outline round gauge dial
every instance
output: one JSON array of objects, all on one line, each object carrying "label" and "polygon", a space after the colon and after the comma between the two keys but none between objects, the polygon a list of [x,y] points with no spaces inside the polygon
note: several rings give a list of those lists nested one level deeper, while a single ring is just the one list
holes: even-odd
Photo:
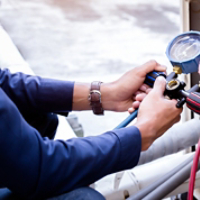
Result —
[{"label": "round gauge dial", "polygon": [[192,59],[197,56],[200,52],[200,37],[199,35],[191,34],[192,35],[187,35],[178,37],[173,43],[173,44],[169,53],[172,60],[180,62],[186,61]]}]

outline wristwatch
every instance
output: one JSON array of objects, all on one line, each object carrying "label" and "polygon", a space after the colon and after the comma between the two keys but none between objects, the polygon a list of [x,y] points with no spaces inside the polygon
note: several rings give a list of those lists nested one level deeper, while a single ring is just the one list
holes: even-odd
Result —
[{"label": "wristwatch", "polygon": [[94,114],[97,115],[103,115],[104,113],[104,112],[101,101],[101,96],[100,87],[102,82],[98,81],[95,81],[91,83],[91,86],[89,95],[88,99],[90,102],[90,104]]}]

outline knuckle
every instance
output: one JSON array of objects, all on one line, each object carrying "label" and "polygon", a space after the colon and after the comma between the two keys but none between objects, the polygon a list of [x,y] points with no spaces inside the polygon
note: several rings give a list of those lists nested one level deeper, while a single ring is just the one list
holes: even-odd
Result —
[{"label": "knuckle", "polygon": [[173,99],[172,98],[171,103],[172,101],[175,106],[177,104],[177,100]]},{"label": "knuckle", "polygon": [[156,60],[153,59],[148,62],[148,63],[152,65],[157,65],[157,64]]},{"label": "knuckle", "polygon": [[176,101],[164,99],[167,101],[165,101],[168,108],[169,109],[175,111],[177,110],[176,105]]},{"label": "knuckle", "polygon": [[176,107],[177,103],[177,100],[172,99],[174,100],[170,101],[172,102],[171,105],[172,105],[174,109],[178,110],[180,109]]}]

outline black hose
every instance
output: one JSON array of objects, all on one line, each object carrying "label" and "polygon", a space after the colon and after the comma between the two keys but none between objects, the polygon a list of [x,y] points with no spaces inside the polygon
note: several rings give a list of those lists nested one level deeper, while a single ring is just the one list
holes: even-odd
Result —
[{"label": "black hose", "polygon": [[[151,199],[158,200],[162,199],[167,195],[174,190],[180,185],[187,180],[190,176],[191,168],[193,164],[193,161],[192,161],[188,164],[174,175],[175,176],[170,177],[167,181],[160,185],[160,186],[143,198],[143,200],[147,200]],[[198,171],[200,168],[200,163],[198,163]]]},{"label": "black hose", "polygon": [[171,177],[186,165],[190,163],[193,159],[194,155],[193,155],[191,156],[186,160],[177,166],[172,170],[160,178],[160,179],[153,183],[149,186],[141,190],[137,193],[134,195],[133,195],[126,200],[139,200],[143,198],[151,192],[157,188],[163,183]]}]

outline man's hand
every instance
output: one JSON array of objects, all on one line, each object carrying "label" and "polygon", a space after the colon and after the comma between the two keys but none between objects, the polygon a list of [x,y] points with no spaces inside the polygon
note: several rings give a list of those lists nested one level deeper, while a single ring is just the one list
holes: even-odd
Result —
[{"label": "man's hand", "polygon": [[[116,81],[109,83],[101,83],[101,100],[104,110],[121,111],[127,111],[129,108],[129,112],[133,112],[134,109],[139,107],[140,102],[142,101],[150,89],[147,85],[143,84],[146,77],[147,73],[154,71],[159,71],[166,72],[166,67],[159,64],[155,61],[150,61],[145,64],[141,66],[135,68],[129,71]],[[90,89],[90,83],[81,83],[75,82],[74,88],[73,99],[73,110],[91,110],[90,102],[88,101],[88,97]]]},{"label": "man's hand", "polygon": [[162,77],[158,77],[155,82],[154,87],[142,102],[140,105],[137,120],[135,126],[140,130],[142,139],[142,150],[146,150],[154,141],[156,139],[159,137],[168,129],[174,124],[178,122],[180,119],[180,115],[182,111],[182,108],[176,108],[176,105],[177,101],[175,100],[168,100],[164,98],[163,94],[165,90],[166,82],[164,78]]},{"label": "man's hand", "polygon": [[[149,61],[143,65],[135,68],[131,70],[124,74],[121,78],[114,82],[110,83],[105,83],[101,85],[102,101],[103,108],[106,110],[121,111],[127,111],[129,108],[129,112],[130,112],[134,111],[132,107],[136,108],[139,107],[139,103],[144,99],[145,95],[146,97],[145,93],[148,93],[149,89],[148,85],[143,84],[147,74],[155,70],[156,71],[160,71],[164,72],[166,71],[166,67],[159,64],[155,61]],[[138,95],[139,92],[140,94],[138,99],[135,99],[136,95]]]}]

